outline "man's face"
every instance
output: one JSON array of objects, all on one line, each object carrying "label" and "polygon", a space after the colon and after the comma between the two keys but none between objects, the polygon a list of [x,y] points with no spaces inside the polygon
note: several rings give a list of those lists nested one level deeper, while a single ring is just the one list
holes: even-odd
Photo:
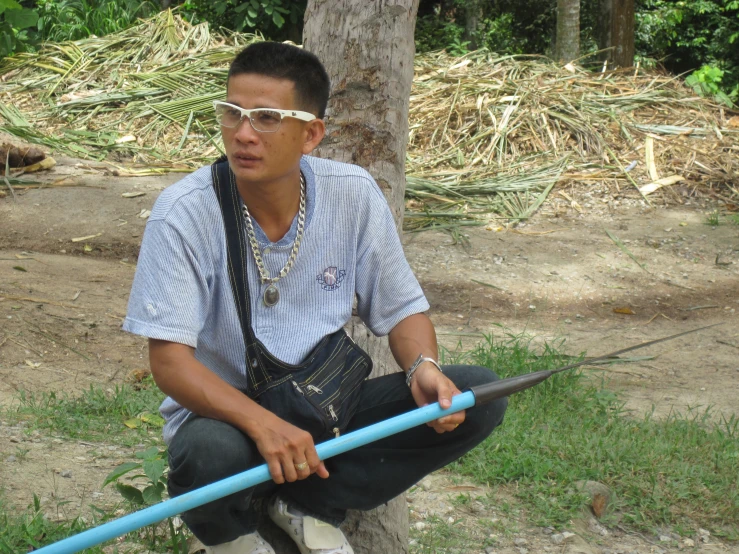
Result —
[{"label": "man's face", "polygon": [[[314,143],[314,128],[319,121],[311,123],[288,117],[284,117],[277,132],[268,133],[255,131],[246,117],[236,128],[221,127],[223,141],[230,166],[240,184],[271,183],[296,172],[302,155],[311,152],[321,139]],[[288,80],[278,79],[256,74],[239,74],[229,78],[226,102],[247,109],[266,108],[281,109],[301,109],[296,103],[294,84]]]}]

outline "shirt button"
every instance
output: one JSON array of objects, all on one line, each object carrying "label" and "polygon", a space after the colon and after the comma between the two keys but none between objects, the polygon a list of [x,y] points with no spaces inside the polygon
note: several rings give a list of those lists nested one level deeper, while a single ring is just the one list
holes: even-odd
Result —
[{"label": "shirt button", "polygon": [[263,253],[264,255],[268,255],[271,251],[272,250],[268,247],[266,247],[265,249],[264,247]]}]

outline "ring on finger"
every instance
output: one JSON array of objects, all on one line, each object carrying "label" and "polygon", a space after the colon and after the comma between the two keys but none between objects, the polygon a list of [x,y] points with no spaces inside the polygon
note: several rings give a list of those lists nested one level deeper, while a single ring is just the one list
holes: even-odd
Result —
[{"label": "ring on finger", "polygon": [[309,467],[307,462],[301,462],[303,463],[294,464],[294,466],[297,470],[301,471],[306,469]]}]

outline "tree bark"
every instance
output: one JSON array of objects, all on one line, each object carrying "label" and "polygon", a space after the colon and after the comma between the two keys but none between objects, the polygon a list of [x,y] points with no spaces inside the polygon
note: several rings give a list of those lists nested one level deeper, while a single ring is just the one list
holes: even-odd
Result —
[{"label": "tree bark", "polygon": [[557,0],[557,18],[556,35],[555,60],[566,63],[578,58],[579,54],[580,16],[580,0]]},{"label": "tree bark", "polygon": [[[405,185],[405,161],[408,131],[408,113],[415,50],[414,31],[419,0],[309,0],[305,14],[304,31],[304,47],[318,56],[327,69],[332,85],[326,120],[327,134],[315,155],[362,166],[370,172],[384,193],[393,214],[399,233],[402,227]],[[404,494],[387,504],[369,512],[350,512],[342,528],[357,554],[403,554],[408,552],[408,512]],[[387,338],[377,339],[355,316],[346,328],[354,340],[371,355],[374,363],[373,377],[399,370],[387,346]],[[267,523],[259,529],[280,554],[298,553],[289,539]]]},{"label": "tree bark", "polygon": [[468,48],[470,51],[479,49],[479,44],[477,32],[479,28],[482,17],[482,5],[481,0],[467,0],[464,7],[465,28],[463,40],[469,42]]},{"label": "tree bark", "polygon": [[600,0],[600,22],[598,42],[599,48],[604,49],[609,48],[602,54],[602,59],[607,60],[611,66],[624,68],[632,66],[635,53],[635,0]]}]

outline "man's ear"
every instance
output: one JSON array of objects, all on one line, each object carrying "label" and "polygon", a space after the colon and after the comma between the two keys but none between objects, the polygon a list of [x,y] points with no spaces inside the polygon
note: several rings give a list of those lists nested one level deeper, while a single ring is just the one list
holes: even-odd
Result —
[{"label": "man's ear", "polygon": [[320,143],[324,136],[326,131],[324,121],[320,119],[314,119],[306,124],[304,128],[304,139],[302,153],[306,155],[311,153]]}]

